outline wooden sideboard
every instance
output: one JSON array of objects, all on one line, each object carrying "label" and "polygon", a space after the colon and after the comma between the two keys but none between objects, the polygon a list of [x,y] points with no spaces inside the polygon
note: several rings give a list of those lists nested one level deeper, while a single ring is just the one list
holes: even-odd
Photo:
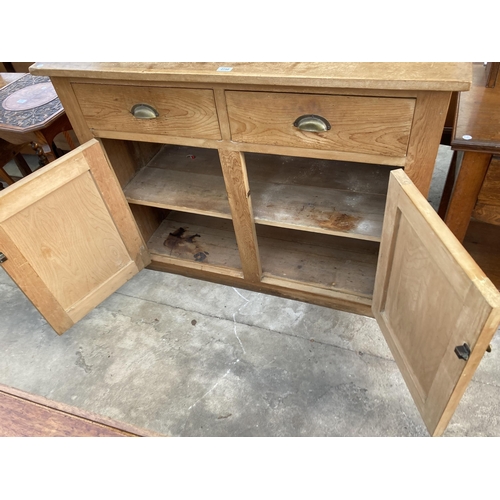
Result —
[{"label": "wooden sideboard", "polygon": [[451,94],[470,87],[472,65],[460,63],[351,63],[160,63],[37,63],[29,69],[33,74],[50,76],[82,146],[0,193],[0,250],[6,257],[3,266],[59,334],[64,332],[144,266],[376,317],[431,435],[442,434],[500,321],[500,295],[427,202],[426,198]]}]

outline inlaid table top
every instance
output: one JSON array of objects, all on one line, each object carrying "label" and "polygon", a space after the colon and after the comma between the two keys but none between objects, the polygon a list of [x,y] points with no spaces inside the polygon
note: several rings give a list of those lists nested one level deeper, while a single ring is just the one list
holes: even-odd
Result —
[{"label": "inlaid table top", "polygon": [[0,88],[0,131],[6,131],[22,134],[42,129],[64,114],[64,109],[48,77],[25,74]]}]

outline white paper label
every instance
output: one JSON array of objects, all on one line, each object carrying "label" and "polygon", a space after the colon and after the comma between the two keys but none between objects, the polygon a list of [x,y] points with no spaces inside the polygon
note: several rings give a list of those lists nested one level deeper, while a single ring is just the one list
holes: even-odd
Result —
[{"label": "white paper label", "polygon": [[231,67],[220,67],[216,70],[219,72],[228,72],[232,71],[233,68]]}]

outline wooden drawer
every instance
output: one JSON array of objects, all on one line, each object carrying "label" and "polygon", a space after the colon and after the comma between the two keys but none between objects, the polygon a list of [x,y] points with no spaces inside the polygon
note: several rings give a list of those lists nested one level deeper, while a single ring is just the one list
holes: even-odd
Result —
[{"label": "wooden drawer", "polygon": [[[73,84],[73,88],[88,126],[94,131],[103,132],[97,135],[104,137],[106,131],[207,139],[221,139],[214,98],[212,90],[118,85]],[[158,113],[158,117],[151,119],[141,119],[135,118],[131,111],[135,104],[146,104],[153,107]]]},{"label": "wooden drawer", "polygon": [[[406,155],[415,105],[415,100],[411,98],[394,98],[278,93],[226,91],[226,96],[232,140],[247,143],[372,154],[378,154],[401,157]],[[331,129],[325,132],[303,132],[293,125],[298,117],[309,114],[321,116],[329,122]]]}]

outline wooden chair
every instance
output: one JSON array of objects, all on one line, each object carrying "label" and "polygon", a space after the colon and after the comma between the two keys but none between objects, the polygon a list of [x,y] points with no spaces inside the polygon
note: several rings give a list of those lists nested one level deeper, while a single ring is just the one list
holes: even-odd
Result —
[{"label": "wooden chair", "polygon": [[[17,145],[11,144],[4,140],[0,139],[0,180],[8,185],[10,185],[14,183],[16,179],[9,175],[5,170],[5,165],[11,161],[14,160],[20,172],[22,177],[28,175],[32,172],[31,169],[21,153],[24,145]],[[4,188],[0,182],[0,190]]]}]

